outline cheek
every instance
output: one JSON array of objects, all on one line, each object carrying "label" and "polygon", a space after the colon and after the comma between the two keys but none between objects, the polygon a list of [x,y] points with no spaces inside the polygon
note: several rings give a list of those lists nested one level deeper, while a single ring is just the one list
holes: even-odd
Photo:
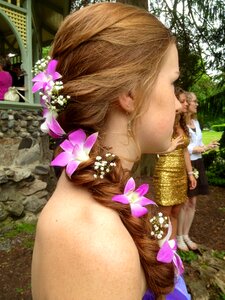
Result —
[{"label": "cheek", "polygon": [[167,150],[169,148],[173,131],[174,120],[175,116],[175,111],[176,110],[164,113],[158,111],[153,113],[153,109],[152,108],[151,113],[144,115],[140,122],[139,130],[140,144],[143,153],[159,152]]},{"label": "cheek", "polygon": [[143,153],[160,152],[167,150],[169,148],[173,131],[173,127],[175,118],[175,111],[176,99],[180,106],[181,106],[179,101],[176,98],[173,91],[169,88],[165,89],[159,88],[154,91],[149,98],[149,105],[144,114],[140,117],[138,129],[138,136],[139,144]]}]

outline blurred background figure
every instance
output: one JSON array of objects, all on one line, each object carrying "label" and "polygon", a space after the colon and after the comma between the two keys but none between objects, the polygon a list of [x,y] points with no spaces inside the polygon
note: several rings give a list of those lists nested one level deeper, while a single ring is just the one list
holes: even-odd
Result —
[{"label": "blurred background figure", "polygon": [[4,100],[4,96],[5,94],[12,85],[12,78],[9,72],[4,70],[4,69],[6,65],[6,59],[2,57],[0,57],[0,101]]},{"label": "blurred background figure", "polygon": [[6,64],[4,68],[5,71],[9,72],[12,78],[12,86],[16,87],[17,86],[17,82],[18,78],[17,77],[17,73],[12,69],[13,67],[12,65],[9,57],[6,57]]},{"label": "blurred background figure", "polygon": [[[182,204],[187,200],[187,185],[189,180],[190,190],[196,186],[196,181],[193,175],[190,158],[187,147],[189,143],[189,136],[184,114],[187,110],[188,105],[185,92],[181,88],[177,88],[175,91],[176,96],[181,104],[180,111],[177,112],[174,128],[173,137],[174,148],[172,152],[159,154],[157,163],[156,164],[153,177],[153,182],[155,194],[154,200],[159,206],[159,211],[168,216],[169,216],[172,224],[172,232],[171,239],[175,238],[177,234],[177,221]],[[189,178],[188,181],[187,174]]]},{"label": "blurred background figure", "polygon": [[198,104],[196,96],[194,93],[187,93],[188,109],[186,116],[186,123],[188,127],[189,131],[190,142],[188,148],[193,169],[192,172],[196,174],[197,182],[197,186],[193,189],[188,188],[188,198],[186,202],[183,206],[180,212],[178,224],[178,241],[180,240],[180,243],[178,242],[178,247],[182,250],[196,250],[199,246],[189,238],[189,233],[194,217],[195,213],[196,201],[198,195],[205,195],[209,194],[208,183],[203,162],[202,153],[211,149],[215,149],[219,144],[216,140],[205,146],[202,141],[202,132],[199,123],[197,119],[197,110]]}]

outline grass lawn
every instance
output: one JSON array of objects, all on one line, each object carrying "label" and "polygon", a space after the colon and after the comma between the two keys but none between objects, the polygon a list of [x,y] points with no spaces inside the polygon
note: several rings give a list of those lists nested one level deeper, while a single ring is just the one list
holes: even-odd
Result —
[{"label": "grass lawn", "polygon": [[209,131],[202,131],[203,135],[203,143],[206,145],[210,143],[211,141],[218,140],[221,138],[223,132]]}]

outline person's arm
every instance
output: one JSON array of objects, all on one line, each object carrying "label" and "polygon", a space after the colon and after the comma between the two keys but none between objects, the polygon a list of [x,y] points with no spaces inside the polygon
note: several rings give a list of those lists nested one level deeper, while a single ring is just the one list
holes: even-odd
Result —
[{"label": "person's arm", "polygon": [[220,145],[218,141],[213,141],[208,144],[209,145],[204,145],[205,152],[209,150],[211,150],[215,149]]},{"label": "person's arm", "polygon": [[184,151],[184,156],[186,168],[188,176],[189,182],[189,187],[190,189],[194,189],[196,187],[197,183],[196,179],[195,178],[193,173],[192,166],[189,153],[187,148],[185,148]]},{"label": "person's arm", "polygon": [[206,152],[210,150],[216,149],[219,145],[220,144],[216,141],[213,141],[211,142],[207,145],[197,146],[192,148],[192,153],[201,153],[199,154]]},{"label": "person's arm", "polygon": [[[190,131],[191,139],[191,140],[188,146],[188,150],[190,154],[201,154],[210,150],[217,148],[219,145],[218,141],[213,141],[208,144],[209,145],[204,145],[203,141],[202,140],[202,134],[200,126],[198,121],[196,119],[194,122],[196,130],[196,131],[195,135],[194,133]],[[198,145],[196,142],[196,133],[198,137]]]}]

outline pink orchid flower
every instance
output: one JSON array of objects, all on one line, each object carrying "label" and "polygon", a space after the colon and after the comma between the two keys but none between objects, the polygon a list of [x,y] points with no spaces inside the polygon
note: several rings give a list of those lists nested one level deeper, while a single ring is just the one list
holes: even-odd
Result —
[{"label": "pink orchid flower", "polygon": [[58,61],[56,60],[50,60],[48,64],[47,68],[45,71],[41,72],[32,79],[33,82],[35,82],[34,87],[33,85],[32,92],[34,93],[41,89],[46,90],[50,90],[53,86],[54,85],[54,81],[62,77],[61,76],[57,71],[56,73],[56,69]]},{"label": "pink orchid flower", "polygon": [[174,265],[176,270],[177,275],[181,275],[184,271],[184,267],[182,261],[180,257],[177,253],[176,251],[177,249],[177,245],[175,240],[169,240],[170,237],[172,232],[172,226],[170,222],[169,224],[168,233],[164,239],[159,241],[160,245],[160,249],[157,255],[157,260],[164,263],[169,263],[173,262]]},{"label": "pink orchid flower", "polygon": [[41,131],[48,134],[54,138],[60,138],[66,134],[59,124],[56,119],[57,117],[57,113],[49,110],[46,107],[43,111],[43,116],[45,119],[44,123],[41,124]]},{"label": "pink orchid flower", "polygon": [[155,202],[143,196],[148,192],[149,188],[149,184],[144,184],[140,185],[135,191],[135,182],[133,178],[131,177],[127,182],[124,189],[124,194],[116,195],[112,198],[113,201],[118,202],[124,204],[130,204],[132,216],[136,217],[140,217],[147,213],[149,211],[144,206],[151,204],[155,204]]},{"label": "pink orchid flower", "polygon": [[84,162],[90,159],[89,154],[91,150],[97,139],[98,134],[97,132],[91,135],[87,138],[85,132],[81,129],[80,129],[73,132],[68,136],[68,141],[67,139],[63,141],[60,145],[60,147],[65,151],[61,153],[51,162],[51,166],[58,166],[65,167],[66,165],[66,172],[70,178],[81,162]]}]

